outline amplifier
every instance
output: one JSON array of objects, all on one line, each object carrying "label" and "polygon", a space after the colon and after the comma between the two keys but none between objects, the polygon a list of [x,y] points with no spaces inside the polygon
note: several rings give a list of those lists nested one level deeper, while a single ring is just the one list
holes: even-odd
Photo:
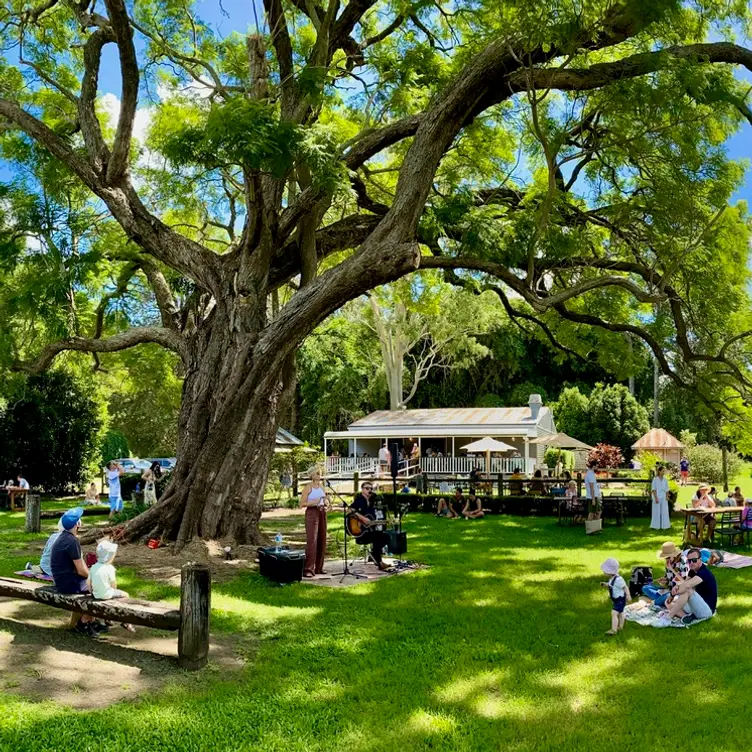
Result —
[{"label": "amplifier", "polygon": [[301,551],[290,550],[273,547],[258,549],[260,569],[260,574],[277,583],[289,583],[302,581],[305,559],[305,553]]},{"label": "amplifier", "polygon": [[404,531],[391,530],[387,531],[388,539],[388,552],[394,555],[401,555],[407,553],[407,533]]}]

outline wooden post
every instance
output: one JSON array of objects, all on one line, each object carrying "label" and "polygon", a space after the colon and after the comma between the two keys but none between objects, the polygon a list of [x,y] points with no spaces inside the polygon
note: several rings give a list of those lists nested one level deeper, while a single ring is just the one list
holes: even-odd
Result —
[{"label": "wooden post", "polygon": [[579,470],[576,477],[577,487],[577,498],[580,499],[582,498],[582,474]]},{"label": "wooden post", "polygon": [[26,500],[25,519],[25,532],[30,533],[37,533],[41,532],[41,502],[39,494],[27,494]]},{"label": "wooden post", "polygon": [[181,621],[178,639],[178,663],[181,668],[195,670],[203,668],[208,662],[209,642],[211,579],[210,568],[206,565],[190,562],[181,567],[181,596],[180,607]]},{"label": "wooden post", "polygon": [[499,473],[497,477],[498,486],[497,487],[497,494],[500,498],[501,497],[503,493],[503,474]]},{"label": "wooden post", "polygon": [[358,493],[359,491],[359,473],[356,469],[353,474],[353,493],[354,495]]}]

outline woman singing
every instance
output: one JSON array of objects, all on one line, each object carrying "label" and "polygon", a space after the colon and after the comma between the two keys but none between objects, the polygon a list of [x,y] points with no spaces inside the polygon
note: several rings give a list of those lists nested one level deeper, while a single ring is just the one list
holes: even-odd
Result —
[{"label": "woman singing", "polygon": [[327,538],[326,493],[321,484],[321,477],[319,471],[314,471],[311,475],[311,482],[304,488],[301,498],[301,507],[305,508],[306,552],[304,576],[309,578],[317,574],[323,574]]}]

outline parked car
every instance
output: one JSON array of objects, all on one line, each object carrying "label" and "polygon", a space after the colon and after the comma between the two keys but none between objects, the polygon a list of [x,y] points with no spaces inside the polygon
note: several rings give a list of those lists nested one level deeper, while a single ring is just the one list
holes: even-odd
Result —
[{"label": "parked car", "polygon": [[169,471],[173,470],[176,464],[176,458],[152,458],[147,460],[150,465],[155,462],[159,463],[159,464],[163,471]]},{"label": "parked car", "polygon": [[151,466],[149,460],[144,460],[133,458],[114,459],[123,469],[125,474],[140,474]]}]

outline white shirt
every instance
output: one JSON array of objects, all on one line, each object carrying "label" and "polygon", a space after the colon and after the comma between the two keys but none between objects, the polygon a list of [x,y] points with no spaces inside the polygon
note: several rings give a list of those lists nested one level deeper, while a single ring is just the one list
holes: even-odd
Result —
[{"label": "white shirt", "polygon": [[109,497],[119,497],[121,492],[120,483],[120,474],[118,469],[107,471],[107,476],[109,487]]},{"label": "white shirt", "polygon": [[596,473],[590,468],[586,473],[584,478],[584,482],[586,498],[591,499],[591,484],[594,486],[595,498],[601,498],[601,491],[597,481]]},{"label": "white shirt", "polygon": [[105,600],[111,599],[115,596],[116,570],[112,564],[104,564],[98,562],[91,567],[90,575],[92,590],[95,599]]},{"label": "white shirt", "polygon": [[610,593],[613,598],[618,598],[626,595],[627,589],[627,585],[624,579],[619,574],[609,580],[610,588]]},{"label": "white shirt", "polygon": [[668,480],[665,476],[661,477],[656,475],[653,479],[651,487],[651,491],[656,493],[658,501],[666,500],[669,488]]},{"label": "white shirt", "polygon": [[27,491],[30,487],[29,484],[27,480],[23,478],[21,478],[18,483],[18,487],[22,489],[27,489]]},{"label": "white shirt", "polygon": [[386,463],[390,461],[390,454],[388,449],[386,446],[382,446],[379,450],[378,454],[378,458],[381,463]]}]

